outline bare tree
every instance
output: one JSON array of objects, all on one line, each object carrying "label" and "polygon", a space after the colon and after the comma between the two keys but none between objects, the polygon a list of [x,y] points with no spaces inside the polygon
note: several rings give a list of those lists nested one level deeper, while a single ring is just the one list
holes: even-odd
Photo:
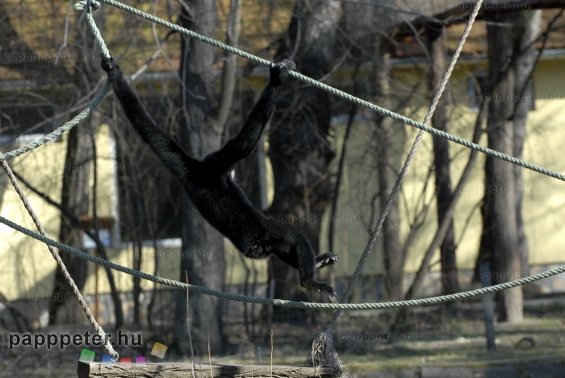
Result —
[{"label": "bare tree", "polygon": [[[202,158],[207,154],[219,148],[223,131],[209,122],[209,117],[213,115],[213,85],[215,77],[213,69],[214,56],[211,47],[182,36],[181,43],[181,65],[179,74],[182,79],[181,92],[182,106],[186,115],[185,122],[180,131],[182,142],[192,156]],[[196,208],[185,195],[183,199],[183,224],[180,280],[185,281],[187,273],[190,283],[211,287],[222,287],[225,267],[223,239],[220,233],[205,221]],[[191,301],[192,336],[198,353],[204,354],[207,348],[208,332],[210,332],[210,344],[213,351],[220,351],[222,343],[221,310],[219,301],[212,297],[193,294]],[[204,0],[190,0],[183,3],[179,19],[180,25],[205,35],[213,35],[216,27],[216,3]],[[176,310],[175,327],[176,342],[185,355],[189,350],[186,317],[186,299],[184,291],[179,291]]]},{"label": "bare tree", "polygon": [[[491,94],[487,131],[489,147],[508,154],[520,152],[522,147],[526,112],[523,107],[524,100],[516,98],[516,88],[524,88],[524,81],[530,78],[522,72],[530,72],[532,67],[524,62],[534,62],[531,58],[523,58],[520,65],[513,64],[524,45],[522,41],[532,17],[524,17],[525,12],[493,12],[486,15],[487,22],[489,64],[489,79],[496,83]],[[492,276],[494,284],[518,278],[522,273],[522,255],[519,248],[518,211],[520,210],[519,201],[521,197],[519,185],[520,181],[514,166],[500,160],[488,157],[486,161],[485,195],[482,207],[483,221],[483,231],[480,247],[480,259],[492,261]],[[497,297],[497,310],[499,319],[503,321],[517,322],[523,320],[523,307],[522,288],[518,287],[499,293]]]},{"label": "bare tree", "polygon": [[21,37],[13,26],[11,16],[8,10],[9,4],[3,1],[1,1],[0,6],[0,34],[5,42],[0,49],[2,53],[2,65],[22,73],[28,78],[45,78],[45,72],[48,71],[54,82],[64,78],[68,78],[69,73],[63,66],[52,64],[48,61],[41,61],[33,59],[24,59],[22,63],[22,57],[27,58],[36,57],[37,54],[32,47],[27,44],[25,40]]}]

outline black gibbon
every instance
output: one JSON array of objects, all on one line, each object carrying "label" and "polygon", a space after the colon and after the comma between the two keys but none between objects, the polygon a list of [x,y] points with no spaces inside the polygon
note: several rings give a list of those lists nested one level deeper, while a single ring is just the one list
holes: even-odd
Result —
[{"label": "black gibbon", "polygon": [[280,88],[287,78],[289,71],[295,68],[295,63],[287,59],[276,63],[270,70],[270,79],[238,135],[231,139],[219,150],[208,155],[200,161],[188,156],[183,149],[157,126],[126,81],[119,67],[112,59],[102,57],[102,67],[112,82],[114,92],[122,106],[128,119],[144,142],[148,144],[174,175],[182,182],[189,197],[206,220],[233,243],[246,257],[255,259],[268,257],[272,253],[289,265],[299,270],[300,282],[303,287],[323,292],[333,301],[336,295],[332,287],[314,279],[314,270],[336,263],[337,256],[327,253],[316,257],[311,244],[301,232],[267,217],[251,204],[249,200],[230,174],[236,163],[251,154],[257,143],[266,124],[273,112],[280,95]]}]

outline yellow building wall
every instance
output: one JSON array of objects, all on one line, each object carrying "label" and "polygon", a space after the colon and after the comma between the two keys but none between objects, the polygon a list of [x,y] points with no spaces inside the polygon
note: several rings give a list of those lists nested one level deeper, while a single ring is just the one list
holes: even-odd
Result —
[{"label": "yellow building wall", "polygon": [[[0,290],[1,294],[10,300],[23,297],[42,298],[48,296],[53,283],[53,274],[55,263],[46,246],[2,224],[0,228],[0,262],[0,274],[4,279],[6,283]],[[11,167],[38,188],[51,196],[58,202],[60,194],[60,178],[63,173],[64,159],[64,142],[56,141],[48,144],[35,151],[22,155],[8,161]],[[2,174],[0,181],[1,189],[0,198],[1,204],[0,215],[31,229],[35,229],[28,215],[16,193],[7,179],[6,174]],[[48,234],[52,236],[57,235],[59,227],[59,218],[56,211],[24,187],[24,192],[28,195],[30,203],[36,211]],[[15,148],[20,145],[10,146]]]},{"label": "yellow building wall", "polygon": [[[340,263],[335,266],[338,276],[349,276],[353,272],[369,238],[368,226],[371,215],[370,197],[378,190],[377,175],[366,146],[371,134],[369,128],[374,127],[371,123],[357,122],[353,128],[348,147],[348,162],[341,190],[339,212],[336,220],[338,233],[335,253],[340,256]],[[540,62],[534,75],[535,95],[535,109],[529,113],[524,155],[525,159],[558,172],[565,172],[565,161],[560,159],[565,134],[565,91],[560,84],[565,81],[564,61],[558,59]],[[524,217],[530,252],[529,262],[533,265],[564,263],[565,233],[562,226],[562,220],[565,216],[565,183],[528,170],[523,170],[524,188]],[[437,227],[435,207],[432,200],[434,193],[433,175],[426,185],[433,156],[431,135],[426,135],[411,166],[399,200],[402,220],[401,231],[401,243],[405,238],[410,226],[407,220],[427,202],[432,204],[408,252],[405,271],[412,272],[418,269],[421,259],[433,236]],[[481,154],[457,207],[455,223],[458,267],[462,269],[472,269],[476,260],[481,230],[480,202],[484,192],[484,155]],[[472,135],[477,112],[468,106],[467,79],[469,74],[485,67],[479,64],[462,63],[452,75],[451,86],[446,93],[452,104],[448,111],[451,120],[449,124],[450,132],[470,140]],[[424,119],[428,100],[424,97],[425,73],[421,67],[408,65],[393,70],[395,89],[400,94],[415,90],[412,86],[420,81],[422,85],[411,102],[412,106],[403,110],[403,114],[420,121]],[[452,188],[456,185],[470,152],[463,147],[450,143],[450,151],[453,161],[451,168]],[[371,258],[365,264],[364,273],[383,273],[381,239],[378,239]],[[405,160],[406,153],[415,138],[417,130],[396,122],[394,127],[398,129],[398,137],[404,140],[405,146],[400,160]],[[439,270],[439,250],[432,260],[432,269]],[[338,141],[343,135],[344,125],[337,125]],[[373,212],[374,220],[381,215],[377,205]],[[326,237],[322,236],[323,251],[327,247]],[[479,143],[486,146],[486,134]]]},{"label": "yellow building wall", "polygon": [[[0,289],[0,294],[8,300],[23,299],[48,299],[52,292],[56,265],[46,246],[42,243],[26,236],[0,223],[0,274],[9,284]],[[64,162],[68,133],[59,141],[50,143],[31,152],[10,160],[9,164],[36,188],[47,194],[56,201],[60,201],[61,178],[65,171]],[[101,125],[97,133],[97,212],[98,216],[116,216],[117,198],[114,187],[115,171],[114,144],[109,126]],[[231,283],[242,283],[246,276],[264,282],[266,278],[266,262],[246,260],[244,266],[238,252],[227,242],[226,258],[228,265],[225,278]],[[7,179],[5,174],[0,177],[0,215],[33,230],[35,228],[16,193]],[[48,236],[57,241],[60,223],[59,212],[28,190],[24,188],[32,205],[46,229]],[[181,248],[173,246],[159,246],[159,276],[176,279],[180,277],[179,265]],[[88,294],[109,292],[109,286],[104,268],[87,262],[88,272],[84,293]],[[107,249],[107,253],[113,262],[130,267],[133,266],[133,246],[129,243],[123,243]],[[142,271],[154,274],[154,262],[155,250],[150,245],[143,247]],[[114,278],[119,291],[131,291],[133,286],[132,276],[114,270]],[[142,288],[148,290],[153,287],[153,283],[142,279]],[[19,147],[14,145],[10,149]]]}]

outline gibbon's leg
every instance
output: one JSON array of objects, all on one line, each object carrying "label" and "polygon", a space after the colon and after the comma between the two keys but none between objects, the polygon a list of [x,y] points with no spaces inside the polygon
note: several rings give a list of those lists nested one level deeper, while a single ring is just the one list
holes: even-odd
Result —
[{"label": "gibbon's leg", "polygon": [[144,107],[125,79],[119,66],[110,58],[102,57],[102,69],[107,72],[109,78],[112,82],[114,92],[120,102],[129,121],[146,144],[150,146],[164,164],[179,178],[184,181],[189,170],[200,163],[186,154],[176,143],[157,126]]},{"label": "gibbon's leg", "polygon": [[326,293],[332,301],[335,299],[335,293],[332,287],[324,283],[314,280],[314,270],[318,268],[335,263],[338,257],[328,253],[320,256],[316,260],[312,247],[304,235],[298,232],[282,229],[278,226],[274,226],[269,228],[268,235],[261,244],[262,246],[261,250],[267,253],[261,254],[264,257],[271,253],[275,254],[279,259],[299,271],[301,285],[306,288]]},{"label": "gibbon's leg", "polygon": [[315,260],[313,251],[311,246],[307,239],[300,233],[296,233],[295,236],[296,241],[295,250],[300,278],[301,285],[306,288],[319,291],[326,293],[331,301],[334,301],[336,294],[332,287],[324,283],[314,280]]},{"label": "gibbon's leg", "polygon": [[316,260],[315,267],[316,270],[326,267],[326,266],[335,264],[338,260],[338,256],[335,255],[331,253],[327,253],[320,255],[316,256]]},{"label": "gibbon's leg", "polygon": [[274,111],[276,104],[280,96],[280,88],[287,79],[289,71],[293,70],[296,66],[291,60],[283,60],[277,63],[270,69],[270,80],[248,117],[239,134],[230,140],[219,150],[207,156],[203,161],[203,171],[216,175],[220,175],[227,172],[232,169],[234,164],[240,160],[250,155],[257,143],[263,131],[266,124]]}]

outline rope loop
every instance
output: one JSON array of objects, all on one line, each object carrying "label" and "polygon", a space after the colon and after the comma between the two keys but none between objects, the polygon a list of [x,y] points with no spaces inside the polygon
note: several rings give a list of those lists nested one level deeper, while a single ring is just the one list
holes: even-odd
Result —
[{"label": "rope loop", "polygon": [[95,0],[81,0],[74,5],[74,8],[75,12],[83,12],[86,8],[90,14],[91,11],[95,11],[100,8],[101,4],[99,1]]},{"label": "rope loop", "polygon": [[119,357],[119,353],[114,350],[113,349],[113,353],[111,352],[110,351],[110,355],[112,362],[118,362],[120,355]]}]

